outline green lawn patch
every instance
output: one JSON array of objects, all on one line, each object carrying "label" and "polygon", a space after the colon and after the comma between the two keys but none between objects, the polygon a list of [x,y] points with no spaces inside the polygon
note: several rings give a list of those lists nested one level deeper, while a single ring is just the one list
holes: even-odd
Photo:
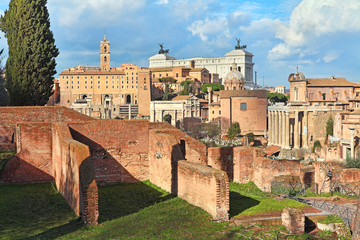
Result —
[{"label": "green lawn patch", "polygon": [[317,222],[325,224],[338,223],[342,223],[343,221],[339,216],[335,215],[327,215],[329,216],[325,216],[327,217],[323,219]]},{"label": "green lawn patch", "polygon": [[230,182],[230,210],[229,212],[231,217],[246,216],[264,213],[269,212],[282,211],[286,207],[304,208],[308,206],[306,205],[290,199],[282,200],[274,199],[270,194],[262,192],[252,181],[246,184],[241,184]]},{"label": "green lawn patch", "polygon": [[[0,185],[0,236],[0,240],[18,239],[141,239],[250,239],[254,236],[260,239],[274,239],[278,235],[282,240],[288,233],[280,226],[265,227],[251,226],[245,226],[230,227],[228,223],[218,223],[212,220],[211,216],[203,210],[190,204],[185,201],[166,192],[147,181],[143,182],[99,187],[99,205],[100,213],[98,226],[83,226],[71,209],[51,183],[20,185]],[[280,204],[271,205],[271,196],[261,191],[253,183],[245,184],[237,184],[231,183],[230,187],[231,193],[231,210],[237,214],[248,214],[252,212],[258,213],[267,209],[263,204],[272,206],[270,210],[276,206],[280,208]]]},{"label": "green lawn patch", "polygon": [[19,239],[30,236],[35,235],[53,228],[60,226],[77,219],[77,217],[62,197],[50,183],[43,183],[39,184],[17,185],[0,185],[0,240],[11,239]]}]

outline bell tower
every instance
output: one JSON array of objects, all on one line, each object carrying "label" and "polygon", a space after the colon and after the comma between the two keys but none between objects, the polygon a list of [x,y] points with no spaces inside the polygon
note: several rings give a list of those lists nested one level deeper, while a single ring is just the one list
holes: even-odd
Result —
[{"label": "bell tower", "polygon": [[106,40],[106,34],[104,34],[104,41],[103,39],[100,43],[100,67],[102,71],[110,71],[110,41]]}]

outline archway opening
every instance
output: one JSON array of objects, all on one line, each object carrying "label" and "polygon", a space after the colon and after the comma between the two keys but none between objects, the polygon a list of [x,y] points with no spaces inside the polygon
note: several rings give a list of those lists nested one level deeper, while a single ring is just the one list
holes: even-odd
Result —
[{"label": "archway opening", "polygon": [[170,114],[166,114],[163,119],[164,121],[169,123],[170,124],[171,124],[172,116]]}]

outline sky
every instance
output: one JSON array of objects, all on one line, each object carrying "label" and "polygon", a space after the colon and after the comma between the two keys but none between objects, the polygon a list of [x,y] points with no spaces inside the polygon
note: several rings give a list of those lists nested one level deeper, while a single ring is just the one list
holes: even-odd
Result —
[{"label": "sky", "polygon": [[[234,0],[48,0],[48,9],[50,14],[51,28],[54,34],[56,44],[60,51],[57,61],[57,76],[63,69],[72,67],[78,64],[96,66],[100,65],[99,50],[99,42],[104,38],[104,31],[111,44],[111,67],[117,67],[124,63],[132,63],[144,67],[149,67],[148,59],[159,51],[159,43],[164,43],[164,48],[170,50],[169,54],[178,59],[196,57],[220,57],[233,50],[236,43],[235,38],[241,38],[241,44],[247,44],[247,50],[253,54],[254,69],[258,74],[258,83],[270,86],[280,85],[290,86],[287,80],[290,73],[296,72],[296,66],[307,78],[328,77],[342,77],[355,82],[360,81],[360,49],[359,45],[360,35],[360,0],[254,0],[250,1]],[[4,61],[7,55],[7,41],[0,32],[0,48],[5,48]],[[0,0],[0,15],[8,8],[9,0]]]}]

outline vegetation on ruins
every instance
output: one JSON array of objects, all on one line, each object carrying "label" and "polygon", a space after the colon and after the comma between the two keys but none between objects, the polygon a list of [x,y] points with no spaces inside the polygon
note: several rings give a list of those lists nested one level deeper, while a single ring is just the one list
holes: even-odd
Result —
[{"label": "vegetation on ruins", "polygon": [[58,56],[59,52],[55,45],[53,34],[50,29],[50,24],[48,11],[46,6],[47,0],[11,0],[8,9],[0,19],[0,28],[4,33],[8,43],[9,51],[6,67],[6,76],[5,85],[9,95],[10,105],[45,105],[52,93],[53,81],[53,77],[56,72],[55,68],[56,64],[55,59]]},{"label": "vegetation on ruins", "polygon": [[283,95],[285,94],[277,93],[272,93],[268,92],[267,95],[267,97],[271,103],[282,102],[286,103],[289,99],[289,96]]},{"label": "vegetation on ruins", "polygon": [[201,91],[205,93],[208,93],[207,88],[210,87],[212,88],[212,91],[217,91],[224,90],[224,86],[218,83],[206,83],[208,84],[203,84],[200,88]]},{"label": "vegetation on ruins", "polygon": [[339,216],[335,215],[330,215],[326,216],[324,219],[317,221],[320,223],[326,224],[335,223],[342,223],[343,221]]},{"label": "vegetation on ruins", "polygon": [[202,123],[201,126],[201,131],[204,131],[206,134],[208,138],[214,138],[220,135],[221,131],[221,127],[219,125],[212,123]]},{"label": "vegetation on ruins", "polygon": [[177,80],[172,77],[161,77],[163,78],[159,78],[158,81],[162,83],[166,83],[170,84],[168,83],[172,84],[177,82]]},{"label": "vegetation on ruins", "polygon": [[184,88],[182,89],[184,90],[180,91],[179,95],[189,95],[189,94],[194,92],[195,91],[194,82],[190,80],[182,81],[180,85]]},{"label": "vegetation on ruins", "polygon": [[228,139],[232,140],[235,139],[236,136],[240,134],[241,130],[240,131],[240,126],[238,122],[234,122],[236,123],[232,123],[228,130],[227,135],[226,135]]},{"label": "vegetation on ruins", "polygon": [[332,117],[330,114],[328,121],[327,119],[326,128],[326,141],[328,141],[328,136],[333,136],[333,134],[334,122]]},{"label": "vegetation on ruins", "polygon": [[345,160],[344,165],[347,168],[360,168],[360,151],[358,150],[356,155],[357,156],[353,158],[349,156],[347,156]]},{"label": "vegetation on ruins", "polygon": [[316,148],[321,148],[321,144],[319,140],[316,140],[313,145],[312,150],[313,154],[315,152]]}]

